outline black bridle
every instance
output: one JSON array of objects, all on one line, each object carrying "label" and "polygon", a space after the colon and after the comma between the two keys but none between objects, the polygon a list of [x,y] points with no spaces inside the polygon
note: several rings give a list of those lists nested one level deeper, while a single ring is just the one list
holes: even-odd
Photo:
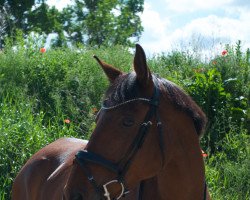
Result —
[{"label": "black bridle", "polygon": [[[106,159],[99,155],[92,152],[85,151],[79,151],[76,155],[76,160],[83,170],[88,179],[93,186],[96,192],[100,196],[100,200],[105,198],[109,200],[111,199],[108,190],[107,186],[111,184],[116,183],[120,184],[121,188],[121,192],[119,196],[114,199],[119,199],[123,196],[129,192],[125,186],[125,181],[124,179],[135,156],[143,144],[147,135],[152,124],[152,117],[156,116],[158,132],[159,134],[159,144],[162,156],[162,163],[164,163],[164,156],[163,151],[164,149],[162,129],[162,124],[159,117],[158,110],[160,95],[160,90],[158,85],[154,84],[154,92],[152,98],[148,99],[144,98],[138,98],[129,100],[115,106],[109,107],[104,107],[100,108],[106,110],[111,110],[119,107],[125,104],[136,101],[143,101],[149,104],[149,109],[145,117],[143,122],[140,127],[137,134],[134,139],[125,155],[123,157],[118,163],[114,163]],[[112,180],[101,186],[98,185],[92,174],[90,170],[86,165],[88,162],[103,166],[105,168],[117,174],[117,178],[114,180]]]}]

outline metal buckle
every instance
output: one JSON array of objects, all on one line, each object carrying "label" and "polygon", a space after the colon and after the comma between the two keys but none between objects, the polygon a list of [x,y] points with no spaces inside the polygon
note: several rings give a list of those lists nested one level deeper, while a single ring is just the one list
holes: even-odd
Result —
[{"label": "metal buckle", "polygon": [[109,191],[108,190],[107,186],[113,183],[119,183],[121,187],[121,191],[120,195],[116,198],[117,200],[121,198],[123,196],[125,189],[124,185],[123,183],[118,181],[119,180],[112,180],[103,185],[104,191],[105,191],[104,196],[108,199],[106,200],[111,200]]},{"label": "metal buckle", "polygon": [[146,127],[148,126],[152,126],[150,125],[154,124],[150,121],[146,122],[145,122],[140,125]]}]

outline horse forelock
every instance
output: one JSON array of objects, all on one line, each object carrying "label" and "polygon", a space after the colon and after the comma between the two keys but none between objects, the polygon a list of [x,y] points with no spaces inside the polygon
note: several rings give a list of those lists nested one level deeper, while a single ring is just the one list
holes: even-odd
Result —
[{"label": "horse forelock", "polygon": [[[207,121],[206,115],[204,113],[201,109],[193,100],[189,95],[185,93],[182,89],[172,82],[162,78],[153,75],[154,80],[157,85],[163,85],[163,91],[176,108],[177,109],[182,111],[186,113],[190,117],[191,117],[194,123],[195,128],[198,135],[200,137],[204,131]],[[114,106],[121,103],[132,99],[139,98],[139,86],[136,80],[136,74],[133,72],[118,77],[114,83],[110,86],[106,93],[104,103],[106,107]]]},{"label": "horse forelock", "polygon": [[129,74],[125,74],[118,77],[114,83],[110,86],[105,95],[104,105],[108,107],[113,106],[131,99],[138,98],[138,85],[136,81],[136,77],[135,73],[127,73]]}]

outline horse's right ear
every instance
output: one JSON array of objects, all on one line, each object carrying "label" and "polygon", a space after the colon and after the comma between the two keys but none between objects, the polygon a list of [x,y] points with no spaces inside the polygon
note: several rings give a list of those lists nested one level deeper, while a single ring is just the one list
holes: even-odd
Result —
[{"label": "horse's right ear", "polygon": [[121,71],[110,65],[102,61],[95,55],[93,57],[95,58],[102,68],[108,78],[111,84],[112,83],[113,83],[117,77],[121,75],[122,74],[124,74]]},{"label": "horse's right ear", "polygon": [[142,47],[138,44],[136,44],[136,50],[134,58],[134,71],[135,69],[137,79],[142,86],[147,86],[145,87],[153,86],[152,76],[150,71],[147,65],[146,56],[144,51]]}]

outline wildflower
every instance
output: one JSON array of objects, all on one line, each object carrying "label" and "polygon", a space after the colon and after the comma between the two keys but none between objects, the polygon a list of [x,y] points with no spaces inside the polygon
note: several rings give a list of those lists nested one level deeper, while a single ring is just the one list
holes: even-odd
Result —
[{"label": "wildflower", "polygon": [[70,122],[70,120],[69,119],[65,119],[64,122],[64,123],[69,124]]},{"label": "wildflower", "polygon": [[208,156],[208,154],[206,154],[201,148],[202,157],[204,157],[204,158]]},{"label": "wildflower", "polygon": [[227,55],[228,51],[227,50],[223,50],[221,54],[223,55],[221,56],[223,56]]},{"label": "wildflower", "polygon": [[42,53],[45,53],[46,52],[46,48],[42,47],[44,48],[40,48],[40,52]]},{"label": "wildflower", "polygon": [[96,113],[98,111],[97,108],[93,107],[95,108],[92,108],[92,113]]}]

